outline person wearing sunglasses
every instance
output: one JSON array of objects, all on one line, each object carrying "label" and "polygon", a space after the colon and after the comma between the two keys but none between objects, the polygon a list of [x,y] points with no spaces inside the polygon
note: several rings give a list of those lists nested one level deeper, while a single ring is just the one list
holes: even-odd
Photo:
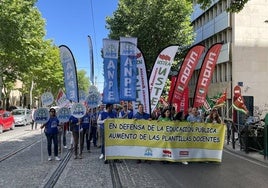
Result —
[{"label": "person wearing sunglasses", "polygon": [[59,156],[58,158],[58,137],[57,139],[58,131],[59,121],[56,115],[56,110],[53,108],[49,109],[50,117],[47,123],[46,123],[41,126],[41,130],[42,128],[46,128],[44,130],[47,140],[47,145],[48,157],[48,161],[51,161],[52,159],[52,143],[53,141],[54,149],[54,154],[56,162],[61,160]]}]

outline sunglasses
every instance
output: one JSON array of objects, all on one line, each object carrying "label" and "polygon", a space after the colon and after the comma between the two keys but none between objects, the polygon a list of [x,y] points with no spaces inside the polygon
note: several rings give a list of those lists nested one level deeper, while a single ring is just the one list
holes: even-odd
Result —
[{"label": "sunglasses", "polygon": [[49,111],[54,113],[56,112],[54,111]]}]

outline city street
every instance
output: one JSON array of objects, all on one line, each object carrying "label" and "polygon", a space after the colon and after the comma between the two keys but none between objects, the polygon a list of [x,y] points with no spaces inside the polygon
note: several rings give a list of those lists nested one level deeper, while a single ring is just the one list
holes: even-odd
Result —
[{"label": "city street", "polygon": [[[100,148],[92,148],[91,153],[83,153],[83,159],[74,159],[71,152],[67,149],[63,149],[62,161],[47,161],[46,141],[45,136],[41,137],[41,129],[31,131],[29,126],[24,127],[18,127],[14,130],[5,132],[0,135],[0,187],[50,187],[47,185],[52,185],[55,187],[129,187],[155,187],[159,188],[180,187],[241,187],[245,188],[250,187],[267,187],[268,181],[267,175],[268,173],[268,162],[264,160],[251,159],[247,156],[261,155],[255,153],[246,155],[244,152],[236,152],[229,146],[225,146],[222,163],[189,163],[187,166],[180,163],[169,163],[165,164],[159,161],[145,162],[137,164],[135,160],[124,160],[120,163],[114,163],[104,164],[103,160],[99,160]],[[60,175],[55,179],[55,171]],[[41,142],[42,148],[43,160],[41,153]],[[60,165],[63,171],[59,170]],[[68,140],[71,135],[67,135]],[[66,162],[66,166],[62,165]],[[261,159],[261,156],[257,157]]]}]

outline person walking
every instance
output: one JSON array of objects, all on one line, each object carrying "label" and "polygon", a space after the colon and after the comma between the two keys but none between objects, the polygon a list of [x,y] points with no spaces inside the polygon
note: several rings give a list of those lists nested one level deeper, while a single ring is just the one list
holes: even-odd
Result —
[{"label": "person walking", "polygon": [[[80,120],[72,115],[69,120],[72,133],[74,145],[74,155],[75,153],[74,159],[78,159],[76,158],[82,159],[82,150],[81,152],[82,148],[81,146],[82,140],[82,133],[81,129],[82,129],[80,124],[81,122]],[[78,150],[79,148],[79,152]]]},{"label": "person walking", "polygon": [[133,116],[133,119],[140,119],[151,120],[151,118],[150,114],[149,114],[145,112],[144,113],[144,108],[143,104],[138,104],[138,109],[137,113]]},{"label": "person walking", "polygon": [[163,110],[160,117],[159,116],[158,121],[172,121],[172,116],[170,108],[167,108],[163,109]]},{"label": "person walking", "polygon": [[218,111],[219,110],[215,108],[213,109],[212,109],[210,113],[206,118],[205,123],[216,123],[221,124],[222,122],[222,121],[219,115]]},{"label": "person walking", "polygon": [[[192,110],[190,111],[189,109],[189,114],[187,118],[187,121],[190,122],[194,123],[197,122],[203,122],[203,118],[202,117],[199,113],[198,109],[194,107],[190,109]],[[183,163],[183,164],[187,165],[189,163],[185,161],[181,163]]]},{"label": "person walking", "polygon": [[52,159],[52,143],[53,141],[54,149],[54,154],[56,162],[61,160],[58,156],[58,140],[57,135],[58,137],[58,131],[59,121],[57,117],[56,116],[56,110],[53,108],[52,107],[49,111],[50,115],[49,121],[41,126],[40,128],[42,129],[45,128],[44,130],[47,140],[47,145],[48,157],[48,161],[51,161]]},{"label": "person walking", "polygon": [[[143,104],[138,104],[138,109],[137,113],[133,116],[133,119],[137,120],[137,119],[152,120],[151,115],[145,112],[144,113],[144,108]],[[141,163],[141,160],[139,159],[138,158],[137,163]]]},{"label": "person walking", "polygon": [[93,111],[90,116],[90,126],[91,124],[90,132],[89,141],[91,141],[92,140],[94,147],[97,147],[97,122],[98,116],[97,109],[95,108],[93,108]]},{"label": "person walking", "polygon": [[128,107],[126,103],[125,105],[124,103],[123,108],[119,113],[118,119],[119,118],[132,119],[133,115],[133,112],[129,110],[128,111]]},{"label": "person walking", "polygon": [[[103,159],[105,156],[105,144],[104,129],[105,129],[104,124],[105,120],[111,118],[115,118],[117,117],[115,112],[113,110],[113,104],[106,104],[106,111],[104,111],[100,114],[99,115],[97,122],[100,126],[100,134],[102,139],[101,142],[101,154],[99,158],[99,159]],[[106,164],[106,161],[105,162]]]},{"label": "person walking", "polygon": [[64,123],[63,126],[63,146],[66,150],[68,147],[67,146],[66,135],[69,128],[69,122],[68,121]]},{"label": "person walking", "polygon": [[32,124],[31,122],[31,127],[32,131],[34,128],[37,129],[37,124],[34,119],[34,114],[36,110],[36,107],[34,106],[31,112]]},{"label": "person walking", "polygon": [[197,109],[198,108],[193,107],[191,111],[191,115],[190,113],[188,117],[187,116],[187,121],[190,122],[203,122],[203,118],[202,117],[199,113]]},{"label": "person walking", "polygon": [[86,113],[81,119],[81,126],[83,130],[82,132],[82,136],[81,141],[82,139],[81,146],[81,154],[82,154],[84,146],[84,142],[86,142],[87,151],[90,152],[90,142],[89,138],[90,130],[91,125],[90,127],[91,116],[90,118],[91,114],[89,113],[91,113],[91,109],[89,108],[88,107]]},{"label": "person walking", "polygon": [[[98,122],[97,125],[97,140],[98,148],[101,148],[101,144],[102,140],[101,135],[101,130],[100,126],[101,126]],[[99,107],[97,114],[98,116],[98,118],[100,114],[105,111],[105,105],[103,104],[102,103]]]}]

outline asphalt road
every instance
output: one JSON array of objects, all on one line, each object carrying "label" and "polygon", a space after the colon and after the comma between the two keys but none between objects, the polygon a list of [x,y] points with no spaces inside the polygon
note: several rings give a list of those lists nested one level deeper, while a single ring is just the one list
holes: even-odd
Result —
[{"label": "asphalt road", "polygon": [[[120,187],[139,188],[143,187],[150,188],[181,188],[179,187],[188,188],[210,188],[233,187],[237,188],[268,187],[268,163],[250,159],[250,158],[231,152],[233,150],[224,150],[222,163],[189,163],[187,166],[180,163],[172,163],[164,164],[161,162],[153,161],[150,163],[143,163],[137,164],[135,160],[125,160],[121,163],[115,163],[116,170],[118,171],[120,182]],[[0,135],[0,159],[6,154],[23,146],[34,142],[34,144],[4,161],[0,162],[0,187],[8,188],[25,187],[44,187],[44,184],[60,163],[57,161],[47,161],[46,142],[45,136],[41,137],[41,130],[30,131],[30,126],[25,127],[20,127],[14,130],[6,132]],[[83,159],[77,160],[71,158],[56,184],[55,187],[90,187],[99,188],[103,187],[107,188],[114,187],[111,175],[111,164],[104,164],[103,161],[98,159],[100,152],[99,148],[93,148],[91,153],[83,153]],[[67,150],[63,150],[63,157],[67,152]],[[43,149],[41,152],[41,142]],[[43,160],[41,157],[42,152]]]}]

